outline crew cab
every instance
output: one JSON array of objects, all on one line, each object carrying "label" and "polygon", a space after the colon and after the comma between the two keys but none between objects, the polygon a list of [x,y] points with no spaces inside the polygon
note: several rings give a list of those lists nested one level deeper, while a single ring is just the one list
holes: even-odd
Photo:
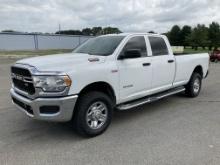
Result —
[{"label": "crew cab", "polygon": [[37,57],[30,58],[17,61],[11,68],[12,87],[10,91],[13,103],[22,111],[31,118],[40,120],[60,122],[70,122],[74,127],[78,133],[88,136],[95,136],[104,132],[108,127],[111,122],[113,111],[117,109],[123,111],[134,108],[141,105],[152,102],[177,93],[183,92],[190,97],[195,97],[199,95],[202,84],[202,79],[208,75],[209,61],[209,57],[208,53],[198,54],[174,55],[168,40],[166,36],[157,34],[137,33],[123,33],[121,34],[105,35],[90,39],[75,49],[72,53]]}]

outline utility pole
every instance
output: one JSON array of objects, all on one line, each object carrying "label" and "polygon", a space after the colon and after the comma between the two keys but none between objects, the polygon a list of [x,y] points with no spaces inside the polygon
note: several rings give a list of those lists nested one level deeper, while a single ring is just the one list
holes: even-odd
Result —
[{"label": "utility pole", "polygon": [[59,35],[61,32],[61,24],[59,22]]}]

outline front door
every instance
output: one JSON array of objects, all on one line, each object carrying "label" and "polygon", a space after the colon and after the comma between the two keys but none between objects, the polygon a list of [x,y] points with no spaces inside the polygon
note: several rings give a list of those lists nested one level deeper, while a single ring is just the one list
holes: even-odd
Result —
[{"label": "front door", "polygon": [[151,60],[152,59],[147,56],[147,50],[146,46],[145,37],[143,36],[134,36],[136,37],[132,37],[128,40],[119,56],[125,52],[127,50],[140,50],[141,54],[141,57],[135,58],[125,58],[120,60],[119,58],[118,62],[118,66],[120,75],[119,86],[120,84],[120,98],[122,102],[128,101],[134,99],[140,98],[147,95],[148,91],[151,87],[151,83],[152,69]]}]

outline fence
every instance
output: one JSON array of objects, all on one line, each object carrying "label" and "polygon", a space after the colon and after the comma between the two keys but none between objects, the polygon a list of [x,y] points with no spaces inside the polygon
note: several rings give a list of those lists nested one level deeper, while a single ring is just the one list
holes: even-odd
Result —
[{"label": "fence", "polygon": [[6,51],[17,50],[38,50],[57,49],[73,49],[84,42],[90,38],[91,38],[91,36],[87,36],[63,35],[53,35],[33,34],[29,34],[11,33],[0,33],[0,50]]}]

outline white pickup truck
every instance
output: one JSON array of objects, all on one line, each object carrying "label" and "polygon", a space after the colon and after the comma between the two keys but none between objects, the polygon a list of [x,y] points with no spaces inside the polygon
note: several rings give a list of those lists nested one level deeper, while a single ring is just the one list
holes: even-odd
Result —
[{"label": "white pickup truck", "polygon": [[200,54],[174,55],[168,40],[166,36],[154,34],[140,33],[120,34],[100,36],[89,40],[75,49],[72,53],[29,58],[18,61],[11,67],[12,87],[10,91],[13,103],[30,117],[36,119],[50,121],[64,122],[71,121],[72,125],[76,128],[77,132],[89,136],[95,136],[104,132],[111,122],[113,110],[127,110],[177,93],[184,92],[191,97],[195,97],[199,95],[202,83],[202,79],[208,75],[209,59],[209,54]]}]

